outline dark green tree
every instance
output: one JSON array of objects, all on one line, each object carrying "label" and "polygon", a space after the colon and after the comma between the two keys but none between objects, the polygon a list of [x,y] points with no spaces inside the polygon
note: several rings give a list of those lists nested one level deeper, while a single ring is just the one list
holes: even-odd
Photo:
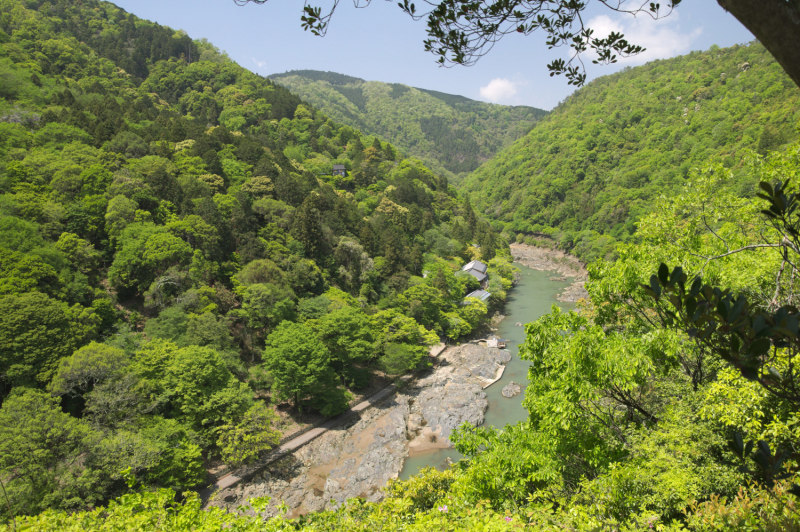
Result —
[{"label": "dark green tree", "polygon": [[334,415],[347,408],[346,391],[338,389],[336,375],[331,366],[330,353],[323,343],[319,341],[312,328],[304,324],[285,322],[280,325],[268,336],[263,356],[263,366],[274,379],[273,390],[278,400],[289,400],[302,411],[303,403],[307,401],[314,405],[325,415]]},{"label": "dark green tree", "polygon": [[85,332],[76,321],[74,314],[65,304],[40,293],[30,293],[3,297],[0,301],[0,377],[6,386],[13,384],[43,385],[49,382],[57,369],[60,359],[70,356],[84,340]]},{"label": "dark green tree", "polygon": [[307,257],[316,260],[320,259],[325,249],[325,242],[323,234],[321,213],[318,207],[318,195],[312,193],[304,200],[302,204],[295,213],[292,223],[292,228],[291,233],[294,238],[302,243]]},{"label": "dark green tree", "polygon": [[385,158],[389,161],[393,161],[396,159],[396,155],[395,151],[393,147],[390,143],[387,143],[384,150],[384,154]]},{"label": "dark green tree", "polygon": [[466,222],[469,234],[468,238],[472,238],[474,237],[477,224],[477,218],[471,205],[469,195],[465,195],[464,201],[462,207],[462,215]]}]

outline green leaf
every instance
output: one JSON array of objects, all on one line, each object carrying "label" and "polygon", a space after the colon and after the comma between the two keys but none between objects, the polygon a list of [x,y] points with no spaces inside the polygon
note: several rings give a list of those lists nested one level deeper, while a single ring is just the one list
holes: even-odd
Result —
[{"label": "green leaf", "polygon": [[661,263],[658,270],[658,279],[662,286],[666,286],[669,280],[669,270],[665,263]]},{"label": "green leaf", "polygon": [[656,299],[660,298],[661,292],[661,288],[658,277],[653,274],[650,278],[650,287]]}]

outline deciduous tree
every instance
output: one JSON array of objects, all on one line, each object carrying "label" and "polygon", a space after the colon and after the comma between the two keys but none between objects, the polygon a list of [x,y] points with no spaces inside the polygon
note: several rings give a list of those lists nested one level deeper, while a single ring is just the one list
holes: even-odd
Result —
[{"label": "deciduous tree", "polygon": [[29,293],[0,297],[0,375],[6,383],[43,385],[49,382],[57,369],[60,359],[71,355],[83,341],[83,336],[75,315],[65,304],[40,293]]},{"label": "deciduous tree", "polygon": [[333,415],[347,408],[344,390],[338,390],[336,376],[331,365],[331,357],[327,348],[316,336],[309,325],[285,322],[269,335],[263,356],[264,366],[274,379],[273,390],[279,400],[290,400],[294,405],[302,410],[303,401],[309,400],[327,415]]},{"label": "deciduous tree", "polygon": [[[643,52],[645,48],[627,41],[621,33],[612,32],[605,38],[595,38],[593,29],[584,23],[585,12],[591,1],[576,2],[569,0],[512,0],[503,2],[452,0],[424,0],[431,10],[418,12],[415,3],[403,0],[397,5],[415,20],[426,19],[428,38],[424,42],[426,51],[433,53],[441,65],[455,64],[470,65],[489,52],[502,37],[514,33],[528,35],[539,30],[545,33],[548,47],[565,47],[570,49],[570,60],[557,59],[548,64],[551,75],[565,74],[570,84],[583,85],[586,79],[582,55],[591,49],[598,57],[591,62],[603,64],[615,63],[619,57],[628,57]],[[800,18],[800,7],[795,2],[783,0],[718,0],[719,5],[729,12],[761,41],[795,82],[800,86],[800,48],[798,44],[797,22]],[[635,2],[630,6],[619,0],[597,0],[600,4],[615,12],[658,19],[670,15],[682,0],[671,0],[663,7],[658,3]],[[326,13],[319,7],[304,5],[301,26],[316,35],[324,35],[339,1],[335,0],[331,9]],[[253,3],[262,4],[268,0],[233,0],[239,4]]]}]

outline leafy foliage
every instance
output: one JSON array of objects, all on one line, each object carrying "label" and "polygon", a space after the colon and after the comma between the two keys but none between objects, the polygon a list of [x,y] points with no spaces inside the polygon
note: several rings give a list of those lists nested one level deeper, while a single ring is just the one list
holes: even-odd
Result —
[{"label": "leafy foliage", "polygon": [[796,138],[798,89],[759,43],[722,49],[717,47],[676,58],[656,61],[592,81],[565,100],[525,136],[469,176],[463,183],[478,210],[501,222],[507,232],[546,235],[587,262],[613,255],[615,241],[630,241],[636,230],[636,222],[649,212],[659,197],[677,193],[692,169],[718,162],[736,173],[730,189],[737,195],[751,195],[741,188],[751,186],[741,156],[745,150],[756,150],[763,139],[773,150]]},{"label": "leafy foliage", "polygon": [[300,401],[307,396],[325,398],[325,409],[330,414],[336,414],[346,409],[347,402],[342,391],[337,390],[335,374],[330,364],[330,352],[316,337],[313,330],[306,324],[287,323],[278,326],[267,339],[267,348],[264,354],[265,368],[274,378],[273,387],[281,398],[291,399],[295,405],[301,405]]},{"label": "leafy foliage", "polygon": [[[526,421],[503,429],[463,426],[451,437],[465,458],[446,472],[427,471],[408,482],[392,482],[382,503],[351,502],[295,521],[202,509],[193,489],[203,484],[207,457],[239,464],[255,460],[279,441],[271,399],[333,415],[347,408],[351,389],[364,385],[377,368],[394,375],[423,365],[430,344],[480,329],[511,287],[514,272],[505,242],[479,214],[508,217],[507,204],[491,204],[502,192],[487,182],[487,197],[457,198],[445,179],[379,141],[332,121],[280,87],[241,69],[208,43],[141,21],[105,3],[0,2],[4,85],[0,185],[0,289],[0,473],[14,520],[4,527],[46,530],[512,530],[523,526],[535,530],[790,530],[798,527],[794,482],[797,468],[796,291],[798,145],[771,154],[791,137],[776,113],[769,130],[738,108],[765,79],[764,100],[777,114],[795,98],[756,45],[658,63],[639,70],[646,74],[689,61],[702,82],[691,94],[704,106],[730,104],[727,116],[749,125],[740,139],[722,135],[715,146],[733,158],[698,168],[669,170],[674,151],[660,150],[654,182],[633,195],[614,199],[634,205],[620,231],[600,216],[586,219],[621,240],[614,260],[590,265],[589,301],[567,313],[556,310],[527,327],[522,356],[532,363],[524,403],[530,414]],[[533,225],[531,210],[502,221],[511,232],[549,232],[581,234],[577,215],[554,216],[577,189],[607,202],[600,175],[658,158],[638,144],[650,159],[601,159],[592,179],[552,181],[562,191],[535,208],[550,217]],[[456,272],[465,259],[488,262],[490,301],[464,300],[475,280]],[[371,105],[367,92],[347,78],[325,76],[354,107]],[[624,137],[659,129],[641,117],[613,133]],[[570,161],[575,147],[554,135],[552,160]],[[715,70],[744,59],[751,62],[738,81]],[[535,137],[578,105],[567,104],[530,134]],[[681,152],[692,165],[714,157],[700,148]],[[740,164],[729,150],[749,147],[763,151]],[[687,89],[681,78],[664,81],[663,90]],[[414,91],[390,86],[391,97],[402,100]],[[573,98],[599,94],[619,99],[589,86]],[[624,71],[606,83],[640,79]],[[765,183],[758,201],[750,194],[758,180]],[[333,163],[345,165],[346,175],[331,176]],[[121,49],[120,34],[136,46]],[[156,44],[138,48],[141,37]],[[257,514],[266,501],[251,502]]]},{"label": "leafy foliage", "polygon": [[[452,308],[467,292],[452,274],[473,255],[467,252],[469,240],[484,243],[485,256],[509,257],[506,245],[482,219],[464,232],[461,202],[444,177],[397,153],[395,148],[332,120],[280,86],[235,64],[209,42],[137,18],[106,2],[0,0],[0,311],[0,431],[9,436],[0,447],[0,481],[9,486],[11,511],[17,516],[50,508],[72,510],[91,508],[129,491],[126,476],[135,475],[146,489],[169,488],[183,494],[204,484],[209,466],[221,460],[237,465],[257,460],[280,440],[276,410],[281,400],[328,417],[347,408],[351,389],[370,384],[388,347],[399,344],[419,361],[447,330],[446,320],[431,321],[402,295],[412,288],[445,299],[435,304]],[[422,273],[429,262],[447,271],[452,282],[446,298]],[[334,163],[347,167],[346,176],[332,176]],[[499,292],[490,303],[494,309],[506,296]],[[472,325],[479,327],[487,320],[481,314]],[[26,437],[25,422],[36,428]],[[3,520],[10,505],[0,505]]]}]

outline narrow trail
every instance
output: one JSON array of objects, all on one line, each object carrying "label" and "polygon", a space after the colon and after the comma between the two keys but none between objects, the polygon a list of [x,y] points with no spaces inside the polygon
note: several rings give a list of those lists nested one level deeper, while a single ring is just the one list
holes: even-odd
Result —
[{"label": "narrow trail", "polygon": [[[204,502],[208,502],[212,495],[216,492],[232,487],[256,474],[275,461],[295,451],[329,431],[337,427],[354,416],[377,404],[397,392],[398,388],[397,384],[393,384],[384,388],[365,400],[350,408],[346,411],[322,423],[318,426],[305,432],[273,449],[268,455],[250,466],[245,466],[220,477],[210,486],[200,492],[201,497]],[[439,344],[430,348],[430,356],[436,357],[446,349],[446,344]],[[413,378],[409,374],[400,378],[400,382],[406,382]]]},{"label": "narrow trail", "polygon": [[[291,453],[330,430],[335,428],[355,415],[380,402],[396,392],[398,387],[395,383],[378,392],[364,401],[352,407],[346,411],[324,422],[318,426],[282,444],[273,450],[265,457],[252,465],[243,467],[221,477],[213,484],[200,493],[203,501],[208,501],[213,493],[233,486],[257,473],[271,463],[287,454]],[[411,376],[404,376],[401,380],[408,380]]]}]

